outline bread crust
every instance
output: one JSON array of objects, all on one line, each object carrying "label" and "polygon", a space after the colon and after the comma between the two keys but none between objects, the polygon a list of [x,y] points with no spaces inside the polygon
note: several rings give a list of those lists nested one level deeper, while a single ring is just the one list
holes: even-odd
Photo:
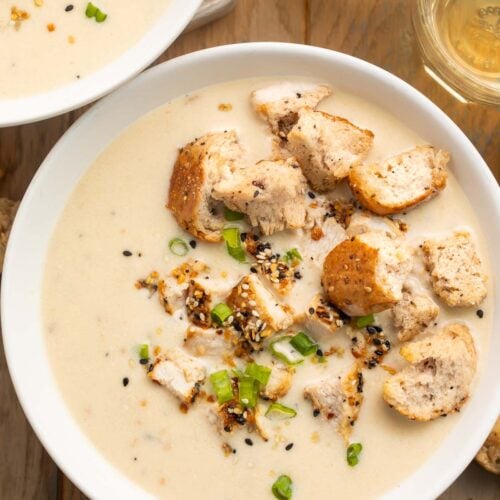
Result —
[{"label": "bread crust", "polygon": [[476,461],[484,468],[488,471],[498,475],[500,472],[500,417],[483,445],[476,456]]}]

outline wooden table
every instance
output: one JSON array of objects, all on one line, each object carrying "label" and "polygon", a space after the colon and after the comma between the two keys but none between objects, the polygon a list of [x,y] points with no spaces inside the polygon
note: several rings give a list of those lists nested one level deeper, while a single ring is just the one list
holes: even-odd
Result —
[{"label": "wooden table", "polygon": [[[160,57],[159,62],[196,50],[218,45],[252,41],[278,41],[302,43],[325,47],[351,54],[376,64],[399,76],[427,95],[457,123],[481,153],[498,179],[500,175],[499,148],[499,113],[491,108],[461,104],[438,85],[424,72],[414,38],[408,8],[409,0],[238,0],[235,10],[226,17],[182,36]],[[84,497],[59,470],[41,446],[23,415],[11,384],[2,351],[0,357],[0,443],[2,450],[0,462],[0,499],[8,500],[27,499],[75,499]],[[42,160],[65,131],[86,109],[81,109],[36,124],[0,129],[0,195],[20,200]],[[487,473],[473,463],[444,495],[443,499],[460,499],[491,500],[500,498],[500,477]]]}]

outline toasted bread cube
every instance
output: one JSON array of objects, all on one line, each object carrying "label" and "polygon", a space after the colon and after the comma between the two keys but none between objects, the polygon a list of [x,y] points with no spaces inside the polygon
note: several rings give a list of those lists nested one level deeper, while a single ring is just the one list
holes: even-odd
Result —
[{"label": "toasted bread cube", "polygon": [[285,396],[290,389],[293,375],[289,368],[281,363],[275,363],[272,367],[271,375],[266,385],[261,392],[262,396],[266,399],[272,400],[274,401]]},{"label": "toasted bread cube", "polygon": [[382,311],[389,308],[402,298],[402,286],[412,267],[412,258],[408,249],[404,246],[380,233],[363,233],[341,243],[330,252],[325,260],[323,271],[322,282],[328,300],[347,314],[351,316],[360,316]]},{"label": "toasted bread cube", "polygon": [[285,329],[291,325],[293,321],[292,317],[267,289],[255,274],[250,274],[243,277],[240,281],[233,289],[227,300],[227,304],[234,311],[234,317],[235,327],[243,339],[249,342],[252,347],[256,350],[260,349],[263,340],[281,330]]},{"label": "toasted bread cube", "polygon": [[153,369],[149,374],[150,378],[157,383],[165,387],[177,398],[183,403],[189,406],[195,399],[199,392],[200,386],[204,382],[206,375],[206,371],[204,365],[197,359],[188,355],[181,348],[175,348],[166,352],[155,360]]},{"label": "toasted bread cube", "polygon": [[485,469],[495,474],[500,474],[500,417],[483,445],[476,456],[476,461]]},{"label": "toasted bread cube", "polygon": [[445,188],[447,180],[446,166],[449,160],[449,153],[429,146],[420,146],[380,162],[369,165],[359,164],[353,167],[349,175],[349,184],[358,201],[366,208],[379,215],[395,214],[409,209],[424,201],[429,199]]},{"label": "toasted bread cube", "polygon": [[481,261],[478,256],[475,246],[468,232],[456,232],[452,235],[443,239],[425,241],[422,246],[426,266],[429,271],[434,292],[450,307],[466,307],[480,304],[487,295],[486,282],[486,276],[483,272]]},{"label": "toasted bread cube", "polygon": [[305,195],[307,183],[296,160],[292,157],[285,160],[261,161],[253,166],[238,170],[214,186],[213,196],[231,209],[246,214],[252,226],[258,226],[264,235],[269,235],[282,230],[300,228],[305,225],[306,210],[305,203]]},{"label": "toasted bread cube", "polygon": [[453,323],[444,327],[440,332],[430,335],[423,339],[405,344],[400,351],[401,355],[411,364],[392,376],[384,383],[383,396],[386,402],[400,413],[412,420],[428,421],[460,410],[469,396],[470,386],[476,371],[476,354],[472,337],[466,325]]},{"label": "toasted bread cube", "polygon": [[179,225],[198,238],[210,242],[218,242],[221,238],[221,231],[225,223],[222,204],[214,200],[211,195],[213,186],[225,175],[232,171],[237,163],[241,162],[242,151],[238,143],[236,133],[231,131],[209,133],[184,146],[180,151],[171,176],[167,207],[171,210]]},{"label": "toasted bread cube", "polygon": [[314,409],[320,411],[322,417],[333,423],[336,427],[337,432],[342,436],[346,443],[348,443],[352,429],[358,417],[363,399],[363,374],[356,363],[352,369],[340,379],[336,378],[327,379],[307,386],[304,390],[304,397],[310,400]]},{"label": "toasted bread cube", "polygon": [[298,112],[305,107],[315,108],[320,101],[331,94],[331,89],[325,85],[320,85],[310,82],[282,82],[269,85],[253,92],[251,98],[252,105],[256,112],[265,120],[269,123],[272,133],[285,140],[288,133],[298,119]]},{"label": "toasted bread cube", "polygon": [[427,294],[423,293],[419,293],[405,286],[403,288],[403,294],[402,298],[392,309],[394,326],[398,332],[398,339],[401,341],[408,341],[424,331],[435,319],[439,313],[439,308]]},{"label": "toasted bread cube", "polygon": [[368,130],[362,130],[345,119],[337,116],[333,116],[323,112],[304,109],[299,113],[299,119],[287,136],[288,141],[286,147],[299,161],[304,174],[313,188],[319,192],[331,191],[339,181],[347,176],[351,168],[359,164],[366,156],[373,143],[373,133]]}]

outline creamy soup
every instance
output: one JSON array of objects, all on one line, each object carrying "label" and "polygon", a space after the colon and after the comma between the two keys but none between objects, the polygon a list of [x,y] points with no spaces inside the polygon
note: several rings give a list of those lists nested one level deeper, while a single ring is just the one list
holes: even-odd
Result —
[{"label": "creamy soup", "polygon": [[40,0],[14,0],[0,3],[0,43],[2,54],[0,61],[0,99],[13,99],[49,91],[90,75],[120,56],[141,38],[164,12],[170,0],[142,0],[138,2],[123,2],[119,0],[97,0],[89,9],[87,0],[62,1]]},{"label": "creamy soup", "polygon": [[[297,366],[290,392],[279,402],[298,411],[295,418],[270,422],[271,439],[267,442],[243,429],[222,437],[207,416],[206,402],[199,400],[185,413],[179,410],[179,402],[163,387],[151,382],[139,360],[138,346],[144,343],[163,349],[182,346],[187,326],[185,314],[166,315],[155,296],[148,298],[147,290],[137,290],[133,284],[154,270],[165,274],[190,257],[208,263],[211,275],[222,276],[231,287],[249,270],[249,263],[240,263],[229,256],[224,245],[199,242],[183,257],[172,255],[167,243],[176,236],[188,241],[194,238],[180,229],[165,205],[170,176],[180,146],[212,130],[236,129],[249,158],[256,161],[271,155],[271,137],[265,124],[255,116],[248,102],[251,91],[266,84],[266,80],[242,80],[204,89],[158,108],[129,127],[99,156],[75,189],[57,225],[48,256],[43,293],[43,312],[48,351],[59,386],[76,420],[102,454],[126,475],[155,495],[167,498],[205,498],[209,499],[272,498],[271,487],[279,475],[286,474],[293,480],[294,498],[372,498],[396,487],[430,457],[457,421],[459,413],[425,423],[411,422],[388,407],[382,398],[382,383],[390,375],[380,366],[364,371],[364,401],[350,440],[364,445],[356,467],[347,464],[345,443],[328,420],[315,417],[310,403],[301,394],[306,383],[343,372],[353,363],[348,336],[340,330],[319,342],[324,353],[336,346],[337,354],[326,357],[327,363],[313,362],[314,356]],[[487,252],[472,208],[451,172],[447,188],[433,200],[400,217],[408,224],[407,240],[416,246],[428,236],[435,236],[459,227],[471,230],[487,272]],[[321,102],[319,109],[344,117],[375,132],[375,140],[368,161],[376,160],[434,139],[417,136],[384,110],[357,97],[334,89],[334,95]],[[480,319],[474,308],[450,310],[442,304],[437,325],[454,318],[469,324],[478,351],[479,375],[491,328],[491,293],[482,305],[484,316]],[[301,276],[288,300],[297,311],[303,311],[320,286],[320,265],[305,259],[299,266]],[[404,365],[388,311],[375,316],[394,346],[383,362],[396,369]],[[265,238],[281,253],[293,247],[304,253],[302,231],[288,231]],[[427,287],[422,263],[417,256],[413,273]],[[254,358],[261,364],[271,366],[271,355],[265,351]],[[209,372],[228,367],[212,359]],[[225,455],[221,444],[228,443],[235,452]]]}]

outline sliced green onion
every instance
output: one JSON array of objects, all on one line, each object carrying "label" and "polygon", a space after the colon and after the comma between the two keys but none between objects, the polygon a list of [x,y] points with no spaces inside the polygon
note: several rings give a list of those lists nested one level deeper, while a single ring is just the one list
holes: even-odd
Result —
[{"label": "sliced green onion", "polygon": [[95,18],[96,22],[101,23],[105,21],[107,17],[107,14],[106,14],[99,9],[98,9],[95,15]]},{"label": "sliced green onion", "polygon": [[257,380],[261,385],[261,386],[265,386],[268,382],[271,374],[272,369],[255,363],[251,363],[246,366],[245,375],[249,376]]},{"label": "sliced green onion", "polygon": [[230,209],[226,206],[224,209],[224,216],[227,221],[238,221],[243,219],[244,218],[244,214]]},{"label": "sliced green onion", "polygon": [[89,2],[86,7],[86,9],[85,13],[86,17],[91,18],[95,17],[99,9],[90,2]]},{"label": "sliced green onion", "polygon": [[169,248],[171,252],[175,255],[180,256],[184,256],[188,253],[189,249],[189,247],[187,243],[182,239],[178,237],[174,238],[172,238],[169,242]]},{"label": "sliced green onion", "polygon": [[226,245],[229,255],[240,262],[244,262],[246,259],[245,253],[241,243],[240,232],[238,228],[232,227],[223,229],[222,234],[223,238],[226,243]]},{"label": "sliced green onion", "polygon": [[290,341],[291,345],[304,356],[308,356],[315,353],[318,348],[318,344],[312,339],[304,332],[298,332]]},{"label": "sliced green onion", "polygon": [[237,368],[233,368],[231,371],[233,377],[240,379],[246,375],[241,370]]},{"label": "sliced green onion", "polygon": [[353,443],[348,446],[346,456],[348,464],[352,467],[358,464],[359,462],[359,454],[361,453],[362,449],[362,444],[360,443]]},{"label": "sliced green onion", "polygon": [[296,260],[302,261],[302,257],[300,253],[297,248],[292,248],[285,253],[285,260],[288,262],[292,262]]},{"label": "sliced green onion", "polygon": [[361,316],[356,318],[355,320],[355,324],[357,328],[363,328],[372,324],[376,321],[373,314],[369,314],[371,315]]},{"label": "sliced green onion", "polygon": [[221,325],[234,313],[231,309],[227,304],[223,303],[218,303],[211,311],[211,317],[213,321],[220,325]]},{"label": "sliced green onion", "polygon": [[286,475],[281,475],[277,479],[272,486],[272,492],[275,498],[279,500],[291,500],[293,492],[292,487],[292,481],[290,477]]},{"label": "sliced green onion", "polygon": [[290,365],[295,365],[303,362],[304,360],[303,356],[290,344],[290,336],[285,336],[280,338],[279,338],[270,344],[269,348],[271,353],[278,359]]},{"label": "sliced green onion", "polygon": [[232,383],[227,370],[220,370],[222,371],[215,372],[210,375],[210,381],[215,392],[219,403],[221,404],[231,400],[234,398]]},{"label": "sliced green onion", "polygon": [[149,345],[147,344],[141,344],[139,347],[139,353],[140,359],[149,359]]},{"label": "sliced green onion", "polygon": [[251,408],[255,407],[258,397],[260,386],[259,382],[255,378],[244,375],[239,381],[239,401],[244,407]]},{"label": "sliced green onion", "polygon": [[296,410],[276,402],[270,405],[266,411],[265,416],[272,419],[281,419],[294,418],[297,414]]}]

